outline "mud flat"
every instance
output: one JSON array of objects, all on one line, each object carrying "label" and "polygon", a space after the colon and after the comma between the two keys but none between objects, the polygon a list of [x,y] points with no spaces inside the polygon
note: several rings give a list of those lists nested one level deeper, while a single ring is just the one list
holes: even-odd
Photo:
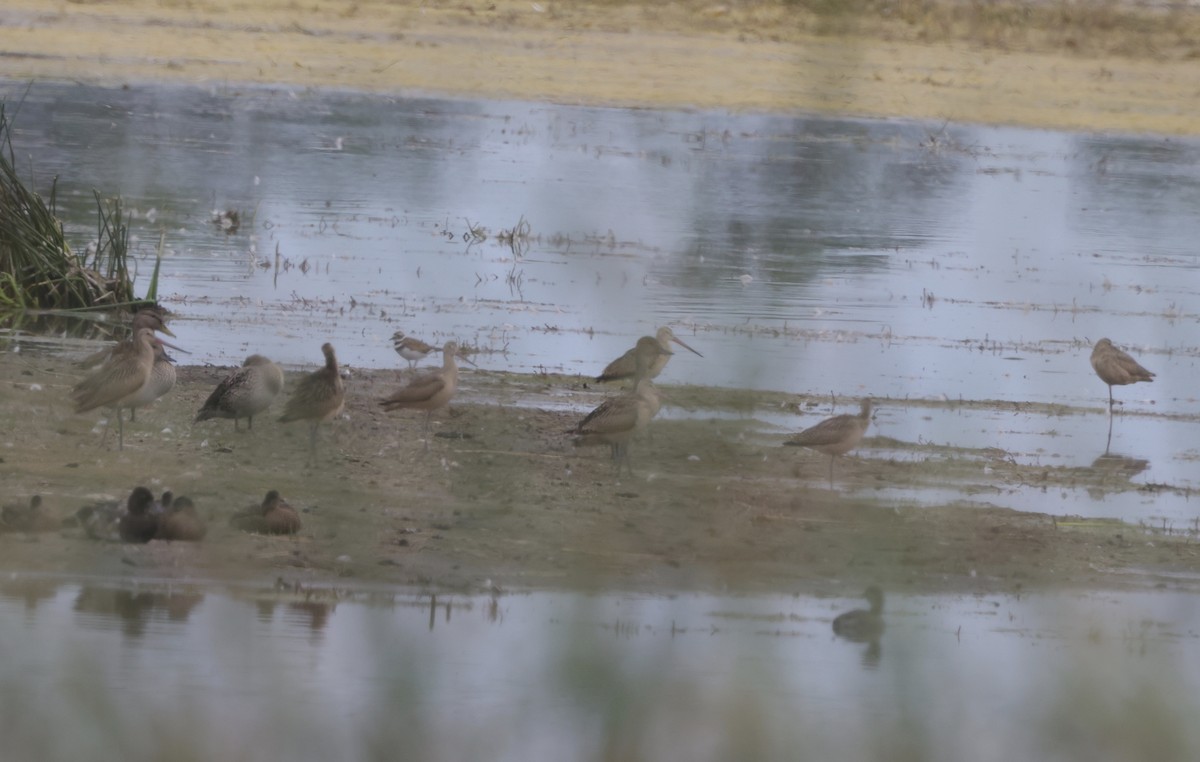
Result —
[{"label": "mud flat", "polygon": [[[1114,521],[1065,519],[989,506],[981,478],[996,484],[1022,483],[1050,491],[1083,485],[1100,493],[1140,488],[1106,470],[1021,465],[997,450],[928,453],[927,446],[867,436],[863,455],[839,459],[832,491],[824,455],[780,446],[789,432],[756,418],[756,412],[805,402],[794,395],[748,395],[725,389],[667,386],[689,409],[688,419],[654,421],[653,440],[634,443],[635,476],[616,478],[606,450],[574,448],[564,431],[608,392],[586,387],[580,378],[523,376],[474,371],[464,374],[462,400],[436,416],[431,452],[421,453],[420,414],[384,414],[375,402],[398,383],[397,371],[351,371],[346,416],[321,432],[318,466],[306,469],[307,428],[261,416],[252,431],[235,433],[229,421],[190,422],[226,369],[183,367],[177,388],[126,426],[126,450],[100,444],[99,415],[73,415],[65,394],[80,372],[63,358],[0,354],[0,475],[6,503],[41,493],[52,512],[63,517],[95,499],[121,499],[138,483],[192,497],[211,526],[205,542],[135,546],[89,540],[77,528],[34,535],[0,534],[0,568],[8,572],[85,576],[320,585],[410,585],[460,589],[591,589],[854,593],[871,580],[908,591],[1015,591],[1045,587],[1191,587],[1200,572],[1200,549],[1191,527],[1135,526]],[[301,510],[305,528],[296,538],[261,537],[236,531],[228,523],[231,513],[259,502],[268,489],[276,489]],[[936,485],[961,497],[923,505],[884,497],[891,487]]]}]

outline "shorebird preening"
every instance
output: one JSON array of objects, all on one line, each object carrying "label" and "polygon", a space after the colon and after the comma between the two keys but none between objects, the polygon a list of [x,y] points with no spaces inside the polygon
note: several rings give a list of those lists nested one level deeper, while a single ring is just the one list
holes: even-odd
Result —
[{"label": "shorebird preening", "polygon": [[833,461],[836,456],[840,456],[854,449],[861,441],[869,425],[873,402],[868,398],[862,400],[860,413],[856,415],[845,414],[826,419],[803,431],[783,444],[791,446],[803,446],[830,455],[830,469],[829,476],[831,489],[833,484]]},{"label": "shorebird preening", "polygon": [[[459,345],[452,340],[443,345],[443,364],[441,368],[423,372],[413,377],[400,389],[378,403],[387,411],[402,409],[425,410],[425,418],[423,431],[425,452],[429,450],[430,420],[432,411],[448,404],[457,391],[458,377],[458,368],[454,358],[460,354]],[[471,361],[464,357],[467,362]]]},{"label": "shorebird preening", "polygon": [[284,423],[300,420],[310,421],[310,448],[312,460],[316,461],[316,440],[319,423],[333,419],[340,413],[344,405],[345,391],[334,349],[330,343],[324,343],[322,349],[325,359],[325,366],[306,375],[297,382],[285,406],[285,410],[279,421]]},{"label": "shorebird preening", "polygon": [[254,354],[246,358],[242,367],[229,374],[212,392],[194,419],[194,423],[214,418],[232,418],[235,422],[235,430],[239,430],[238,418],[248,418],[248,428],[252,429],[253,417],[267,409],[282,389],[284,381],[282,370],[278,365],[262,355]]},{"label": "shorebird preening", "polygon": [[395,351],[409,363],[410,369],[415,368],[416,363],[431,353],[437,350],[437,348],[414,337],[406,335],[404,331],[396,331],[393,335],[392,339]]},{"label": "shorebird preening", "polygon": [[[643,339],[650,339],[658,344],[663,352],[654,358],[644,374],[646,378],[652,379],[657,377],[665,367],[671,356],[670,343],[676,343],[697,355],[703,357],[699,352],[676,337],[671,328],[666,326],[659,329],[655,337],[641,337],[639,345]],[[636,345],[620,357],[609,364],[596,379],[599,382],[629,379],[638,377],[636,354],[639,346]]]},{"label": "shorebird preening", "polygon": [[1126,385],[1142,381],[1149,382],[1153,381],[1155,374],[1147,370],[1125,352],[1115,347],[1108,338],[1102,338],[1095,344],[1090,358],[1091,364],[1097,375],[1108,385],[1109,395],[1109,409],[1111,414],[1114,402],[1111,388],[1115,385]]},{"label": "shorebird preening", "polygon": [[71,397],[76,406],[75,413],[83,413],[99,407],[113,407],[118,418],[119,438],[119,449],[123,449],[123,420],[120,409],[131,405],[151,376],[155,361],[155,342],[154,331],[147,327],[141,327],[136,332],[128,349],[114,353],[99,369],[72,388]]}]

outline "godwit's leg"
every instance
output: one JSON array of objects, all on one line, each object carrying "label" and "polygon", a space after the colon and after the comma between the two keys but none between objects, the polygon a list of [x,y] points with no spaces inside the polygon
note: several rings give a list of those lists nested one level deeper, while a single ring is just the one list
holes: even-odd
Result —
[{"label": "godwit's leg", "polygon": [[315,421],[311,424],[310,431],[310,457],[313,464],[315,465],[317,461],[317,432],[319,424],[319,421]]},{"label": "godwit's leg", "polygon": [[[111,424],[111,416],[106,419],[102,436],[102,439],[99,445],[102,449],[107,441]],[[116,411],[119,416],[119,407]]]}]

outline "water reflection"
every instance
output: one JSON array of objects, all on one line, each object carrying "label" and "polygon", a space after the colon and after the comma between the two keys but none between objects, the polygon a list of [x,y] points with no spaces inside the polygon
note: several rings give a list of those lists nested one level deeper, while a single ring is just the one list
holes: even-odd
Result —
[{"label": "water reflection", "polygon": [[[495,369],[594,372],[633,338],[664,322],[688,329],[704,354],[727,359],[681,368],[714,384],[903,397],[922,386],[951,397],[1079,401],[1086,368],[1068,347],[1119,322],[1124,342],[1164,355],[1162,405],[1182,398],[1171,372],[1191,362],[1181,306],[1195,288],[1178,274],[1196,269],[1191,198],[1200,186],[1200,145],[1194,142],[914,123],[586,108],[254,89],[234,93],[169,87],[116,90],[39,84],[24,101],[14,138],[44,175],[58,174],[68,223],[82,237],[92,234],[91,187],[125,196],[146,253],[164,229],[170,242],[161,291],[191,320],[198,362],[233,363],[252,349],[278,343],[283,363],[306,362],[305,339],[315,331],[337,344],[349,365],[392,366],[389,338],[396,327],[506,350]],[[501,235],[525,219],[532,229],[519,257]],[[239,212],[239,232],[212,223],[214,212]],[[243,324],[241,346],[228,347],[224,322]],[[979,357],[977,344],[1006,349]],[[274,269],[276,249],[291,268]],[[1033,363],[1014,373],[1013,358]]]},{"label": "water reflection", "polygon": [[111,629],[114,622],[118,624],[126,637],[136,639],[144,636],[151,621],[156,619],[176,623],[186,622],[193,611],[205,599],[202,593],[171,590],[159,591],[119,588],[85,586],[79,590],[72,609],[81,616],[80,621],[88,626],[103,630]]},{"label": "water reflection", "polygon": [[56,580],[33,577],[17,577],[0,580],[0,597],[22,602],[27,612],[35,612],[39,603],[53,598],[61,583]]},{"label": "water reflection", "polygon": [[1114,453],[1107,451],[1099,456],[1092,462],[1092,468],[1101,472],[1114,474],[1120,478],[1129,479],[1144,471],[1149,465],[1149,460]]},{"label": "water reflection", "polygon": [[[423,759],[594,759],[598,757],[717,759],[843,758],[894,759],[900,746],[922,759],[978,758],[971,750],[1000,747],[1020,758],[1044,758],[1064,744],[1060,729],[1041,718],[1070,715],[1081,739],[1117,723],[1124,743],[1165,705],[1175,709],[1157,717],[1153,758],[1192,758],[1200,748],[1200,734],[1189,721],[1200,681],[1196,642],[1200,613],[1194,594],[1184,592],[1072,593],[1011,596],[889,596],[887,635],[860,644],[831,636],[833,615],[854,602],[804,597],[731,598],[687,595],[668,598],[610,595],[376,596],[374,605],[351,593],[315,603],[279,591],[248,598],[245,591],[108,588],[59,583],[26,587],[0,584],[0,638],[7,656],[0,664],[7,749],[53,759],[86,747],[90,758],[115,756],[162,757],[166,737],[204,758],[223,758],[252,746],[257,758],[363,758],[385,749]],[[55,727],[34,720],[44,706],[55,706]],[[29,609],[22,596],[35,588],[38,604]],[[85,721],[95,711],[107,719],[97,728]],[[222,733],[195,735],[194,727],[220,727]],[[68,665],[70,680],[46,678]],[[177,727],[182,736],[146,730]]]}]

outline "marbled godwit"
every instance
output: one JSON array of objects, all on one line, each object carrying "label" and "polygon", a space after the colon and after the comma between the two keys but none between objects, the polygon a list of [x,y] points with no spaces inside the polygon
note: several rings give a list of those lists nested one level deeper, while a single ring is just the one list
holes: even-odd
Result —
[{"label": "marbled godwit", "polygon": [[[652,379],[657,377],[662,371],[673,353],[670,350],[670,343],[673,342],[702,357],[700,353],[675,336],[671,328],[666,326],[659,329],[655,337],[643,337],[638,341],[649,338],[657,343],[664,352],[654,358],[644,377]],[[610,363],[596,379],[599,382],[604,382],[638,377],[636,358],[638,346],[636,345],[619,358]]]},{"label": "marbled godwit", "polygon": [[206,526],[197,513],[193,503],[188,497],[179,497],[172,502],[167,513],[159,519],[157,538],[172,541],[189,541],[194,542],[202,540],[206,533]]},{"label": "marbled godwit", "polygon": [[21,504],[12,504],[4,506],[0,511],[0,531],[9,531],[30,533],[35,532],[53,531],[62,527],[61,522],[44,510],[42,497],[34,494],[27,505]]},{"label": "marbled godwit", "polygon": [[[431,414],[434,410],[447,405],[456,392],[458,381],[458,368],[454,359],[460,352],[457,342],[449,341],[443,345],[443,366],[439,369],[424,372],[414,377],[403,387],[379,403],[387,411],[402,409],[424,410],[426,414],[423,428],[424,448],[428,452],[429,446]],[[466,362],[472,362],[464,357]]]},{"label": "marbled godwit", "polygon": [[835,457],[843,455],[856,447],[862,439],[869,425],[872,406],[871,399],[862,399],[860,415],[840,415],[824,420],[801,432],[792,439],[785,442],[785,445],[807,447],[830,455],[830,484],[832,489],[833,479],[833,462]]},{"label": "marbled godwit", "polygon": [[285,412],[278,420],[283,423],[300,420],[311,420],[310,443],[311,455],[314,461],[316,457],[316,440],[318,427],[321,422],[328,421],[337,416],[343,408],[345,392],[333,346],[326,342],[321,348],[325,358],[325,366],[303,377],[295,386],[285,406]]},{"label": "marbled godwit", "polygon": [[[174,338],[174,334],[167,328],[163,319],[163,312],[155,307],[140,309],[132,318],[129,337],[115,344],[106,347],[90,355],[77,363],[81,368],[91,368],[106,362],[115,354],[134,350],[134,338],[139,328],[149,328],[153,331],[161,332]],[[168,344],[172,348],[178,348]]]},{"label": "marbled godwit", "polygon": [[159,517],[150,510],[154,502],[153,494],[146,488],[139,486],[133,490],[127,501],[126,512],[118,521],[118,534],[122,541],[132,543],[143,543],[148,542],[156,536],[159,524]]},{"label": "marbled godwit", "polygon": [[635,435],[644,430],[653,416],[653,410],[657,407],[656,392],[650,379],[644,378],[638,381],[632,392],[608,399],[590,413],[570,432],[576,435],[575,446],[608,444],[619,473],[622,463],[632,473],[628,452],[628,445]]},{"label": "marbled godwit", "polygon": [[126,401],[125,405],[130,411],[130,419],[133,423],[136,419],[136,409],[150,404],[163,396],[173,389],[176,382],[177,376],[173,358],[167,354],[161,341],[156,338],[153,343],[154,359],[150,375],[138,392]]},{"label": "marbled godwit", "polygon": [[638,380],[633,390],[625,395],[608,399],[589,414],[570,432],[576,435],[575,445],[580,446],[600,444],[609,444],[619,472],[622,462],[633,473],[628,456],[628,444],[633,437],[645,428],[661,406],[659,396],[648,375],[649,371],[660,357],[670,353],[656,338],[647,336],[640,339],[633,351],[634,355],[635,375]]},{"label": "marbled godwit", "polygon": [[832,629],[836,635],[854,642],[869,642],[878,640],[884,630],[884,622],[882,618],[883,594],[879,587],[872,585],[864,591],[863,596],[870,604],[870,610],[858,609],[843,613],[833,620]]},{"label": "marbled godwit", "polygon": [[76,413],[82,413],[100,407],[115,407],[119,426],[119,448],[123,450],[123,421],[120,410],[139,394],[142,387],[150,379],[155,357],[153,331],[147,327],[138,328],[131,350],[116,353],[100,368],[73,388],[71,395],[76,405]]},{"label": "marbled godwit", "polygon": [[1114,404],[1112,389],[1113,385],[1126,385],[1142,381],[1149,382],[1153,381],[1155,374],[1147,370],[1125,352],[1115,347],[1108,338],[1102,338],[1095,345],[1090,358],[1091,364],[1098,376],[1108,385],[1110,414]]},{"label": "marbled godwit", "polygon": [[437,348],[423,341],[407,335],[402,331],[396,331],[392,338],[395,351],[409,363],[410,369],[415,368],[416,363],[423,359]]},{"label": "marbled godwit", "polygon": [[282,499],[278,491],[272,489],[266,495],[260,507],[235,515],[231,520],[232,525],[244,531],[262,534],[295,534],[301,529],[301,520],[296,510]]},{"label": "marbled godwit", "polygon": [[214,418],[232,418],[235,422],[235,430],[239,430],[238,418],[248,418],[248,426],[252,429],[253,417],[267,409],[282,389],[284,380],[281,368],[264,356],[256,354],[246,358],[242,367],[227,376],[210,395],[194,419],[194,423]]}]

